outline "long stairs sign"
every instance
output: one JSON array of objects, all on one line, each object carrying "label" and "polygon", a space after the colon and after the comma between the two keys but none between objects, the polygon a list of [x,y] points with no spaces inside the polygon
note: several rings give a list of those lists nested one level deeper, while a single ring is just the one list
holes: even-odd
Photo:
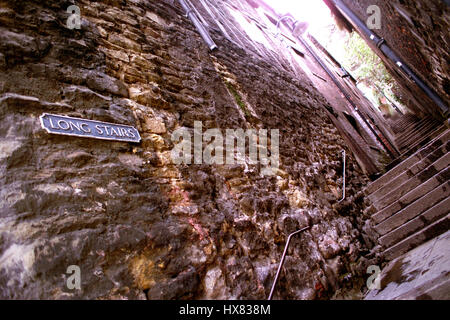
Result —
[{"label": "long stairs sign", "polygon": [[109,140],[139,143],[141,139],[138,130],[133,127],[125,125],[96,121],[50,114],[45,113],[40,116],[41,126],[49,133],[63,135]]}]

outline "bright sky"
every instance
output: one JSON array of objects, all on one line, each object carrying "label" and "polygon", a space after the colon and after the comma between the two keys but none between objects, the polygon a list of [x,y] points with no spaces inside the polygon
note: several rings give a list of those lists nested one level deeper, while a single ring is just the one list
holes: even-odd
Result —
[{"label": "bright sky", "polygon": [[264,1],[282,15],[287,13],[291,13],[296,18],[301,21],[307,21],[311,27],[307,30],[313,35],[318,36],[324,32],[327,32],[325,28],[329,25],[334,23],[330,10],[322,0],[266,0]]}]

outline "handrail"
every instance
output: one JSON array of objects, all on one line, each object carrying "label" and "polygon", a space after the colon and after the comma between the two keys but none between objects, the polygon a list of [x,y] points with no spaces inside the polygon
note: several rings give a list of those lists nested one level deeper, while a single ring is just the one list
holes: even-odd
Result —
[{"label": "handrail", "polygon": [[271,290],[269,295],[268,300],[272,300],[273,295],[279,276],[281,272],[281,269],[284,263],[285,257],[290,243],[291,237],[297,234],[310,228],[310,226],[309,226],[294,232],[289,235],[287,240],[286,243],[282,257],[277,271]]},{"label": "handrail", "polygon": [[338,201],[341,202],[345,199],[346,195],[345,191],[346,183],[346,151],[344,150],[342,151],[343,157],[343,196],[341,200]]}]

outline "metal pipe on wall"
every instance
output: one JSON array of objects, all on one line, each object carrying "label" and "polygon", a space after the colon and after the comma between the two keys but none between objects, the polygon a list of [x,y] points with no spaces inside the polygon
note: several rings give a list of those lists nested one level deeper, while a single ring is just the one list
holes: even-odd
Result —
[{"label": "metal pipe on wall", "polygon": [[187,17],[191,20],[200,34],[203,39],[207,44],[210,50],[213,51],[213,50],[217,49],[217,45],[216,45],[203,25],[193,11],[189,6],[184,0],[178,0],[180,4],[186,12]]},{"label": "metal pipe on wall", "polygon": [[338,9],[365,34],[369,39],[375,43],[378,48],[391,60],[411,79],[417,84],[440,109],[444,115],[448,115],[449,109],[445,102],[441,99],[435,91],[422,81],[422,79],[413,72],[403,60],[395,54],[393,50],[387,45],[384,39],[379,37],[368,28],[359,18],[353,11],[344,4],[342,0],[332,0]]}]

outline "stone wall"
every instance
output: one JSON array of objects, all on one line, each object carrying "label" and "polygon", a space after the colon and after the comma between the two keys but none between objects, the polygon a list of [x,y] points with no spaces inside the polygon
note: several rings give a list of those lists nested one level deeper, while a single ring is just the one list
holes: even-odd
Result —
[{"label": "stone wall", "polygon": [[[373,245],[370,239],[362,230],[365,222],[361,189],[368,181],[349,151],[347,161],[347,199],[340,204],[342,176],[341,150],[347,147],[323,109],[327,103],[306,77],[298,77],[257,55],[238,47],[216,32],[211,35],[219,44],[219,51],[210,52],[180,8],[168,2],[131,0],[77,1],[82,15],[81,31],[66,29],[67,9],[74,1],[22,1],[0,0],[0,252],[0,298],[95,299],[266,299],[287,237],[290,232],[309,225],[311,229],[293,239],[275,297],[287,299],[316,299],[329,297],[347,285],[351,278],[362,288],[361,278],[367,266],[376,262],[376,256],[363,257]],[[169,151],[174,147],[170,134],[180,127],[193,128],[194,121],[203,121],[203,128],[251,128],[280,129],[281,166],[274,176],[262,176],[258,165],[173,165]],[[131,125],[139,129],[143,142],[136,144],[51,135],[41,128],[38,117],[45,112]],[[67,269],[72,264],[81,268],[81,290],[66,288]]]}]

